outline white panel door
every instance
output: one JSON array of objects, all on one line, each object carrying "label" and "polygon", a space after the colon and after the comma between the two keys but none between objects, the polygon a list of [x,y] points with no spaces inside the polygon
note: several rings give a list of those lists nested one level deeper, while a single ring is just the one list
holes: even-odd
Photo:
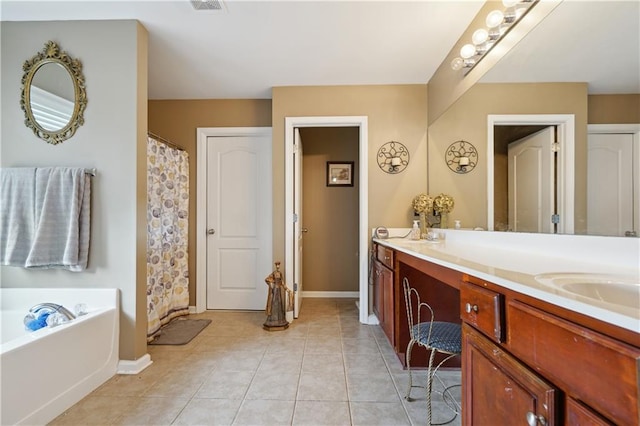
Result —
[{"label": "white panel door", "polygon": [[302,195],[303,171],[302,167],[303,161],[303,155],[302,142],[300,136],[299,128],[294,128],[294,188],[294,214],[296,219],[293,225],[294,227],[294,318],[298,318],[302,302],[302,298],[303,284],[302,280],[303,256],[303,236],[306,231],[303,227],[302,202]]},{"label": "white panel door", "polygon": [[207,144],[207,309],[236,309],[261,310],[265,308],[267,297],[267,286],[264,280],[272,271],[272,205],[271,138],[267,136],[227,136],[223,137],[208,137]]},{"label": "white panel door", "polygon": [[509,203],[509,229],[518,232],[530,232],[553,233],[552,216],[554,212],[555,180],[554,154],[553,147],[555,140],[555,130],[552,126],[509,144],[508,149],[508,181]]},{"label": "white panel door", "polygon": [[634,215],[633,166],[633,134],[588,134],[587,205],[587,232],[591,235],[624,236],[627,231],[634,231],[633,219]]}]

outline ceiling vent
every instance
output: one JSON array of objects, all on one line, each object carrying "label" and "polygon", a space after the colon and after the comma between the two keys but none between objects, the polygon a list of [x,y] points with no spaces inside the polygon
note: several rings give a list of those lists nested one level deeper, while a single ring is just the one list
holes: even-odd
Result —
[{"label": "ceiling vent", "polygon": [[195,10],[206,10],[223,11],[224,9],[222,0],[190,0],[192,5]]}]

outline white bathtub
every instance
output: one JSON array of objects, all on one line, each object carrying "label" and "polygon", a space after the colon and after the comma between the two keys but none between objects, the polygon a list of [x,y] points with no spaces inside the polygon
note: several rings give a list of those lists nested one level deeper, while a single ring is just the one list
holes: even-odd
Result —
[{"label": "white bathtub", "polygon": [[[115,374],[118,365],[119,341],[119,298],[117,289],[44,289],[0,288],[1,303],[0,316],[2,335],[2,342],[0,346],[0,425],[22,424],[37,425],[49,422],[87,395]],[[30,308],[37,304],[47,302],[59,304],[73,312],[76,304],[83,303],[87,305],[89,313],[57,327],[28,332],[24,330],[23,319]]]}]

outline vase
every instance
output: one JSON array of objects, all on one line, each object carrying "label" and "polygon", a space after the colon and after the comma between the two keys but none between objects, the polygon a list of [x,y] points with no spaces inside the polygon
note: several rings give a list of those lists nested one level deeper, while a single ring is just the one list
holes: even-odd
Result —
[{"label": "vase", "polygon": [[428,225],[426,212],[420,212],[419,215],[420,236],[420,238],[426,238]]},{"label": "vase", "polygon": [[443,229],[447,229],[448,227],[448,220],[449,220],[447,212],[441,212],[440,215],[440,228]]}]

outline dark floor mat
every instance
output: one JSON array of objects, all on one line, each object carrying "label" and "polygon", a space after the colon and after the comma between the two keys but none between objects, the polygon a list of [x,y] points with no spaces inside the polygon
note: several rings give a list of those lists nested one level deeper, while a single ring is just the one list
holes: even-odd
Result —
[{"label": "dark floor mat", "polygon": [[194,338],[206,327],[212,322],[208,319],[176,319],[161,328],[161,333],[155,339],[148,344],[151,345],[183,345],[189,343]]}]

